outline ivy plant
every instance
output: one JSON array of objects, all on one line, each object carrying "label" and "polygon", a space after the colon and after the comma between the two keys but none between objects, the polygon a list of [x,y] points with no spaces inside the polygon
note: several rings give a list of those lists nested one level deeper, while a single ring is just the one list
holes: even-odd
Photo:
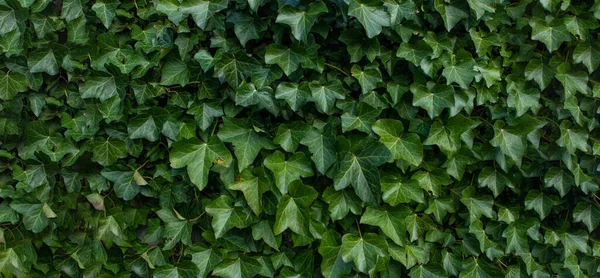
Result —
[{"label": "ivy plant", "polygon": [[0,0],[0,277],[407,277],[600,277],[600,0],[587,0],[121,0]]}]

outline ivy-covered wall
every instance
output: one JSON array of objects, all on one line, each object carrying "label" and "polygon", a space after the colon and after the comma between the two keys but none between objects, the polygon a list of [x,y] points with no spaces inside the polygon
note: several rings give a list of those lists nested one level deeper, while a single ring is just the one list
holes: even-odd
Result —
[{"label": "ivy-covered wall", "polygon": [[600,277],[600,116],[600,1],[586,0],[129,0],[0,0],[0,276],[9,277],[391,277]]}]

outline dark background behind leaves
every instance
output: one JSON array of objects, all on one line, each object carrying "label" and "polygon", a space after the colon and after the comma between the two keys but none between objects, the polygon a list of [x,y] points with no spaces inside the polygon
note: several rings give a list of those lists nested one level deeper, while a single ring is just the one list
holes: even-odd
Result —
[{"label": "dark background behind leaves", "polygon": [[183,0],[86,1],[82,0],[0,0],[0,249],[0,273],[5,277],[254,277],[364,277],[597,277],[600,273],[599,120],[600,1],[417,0],[347,1]]}]

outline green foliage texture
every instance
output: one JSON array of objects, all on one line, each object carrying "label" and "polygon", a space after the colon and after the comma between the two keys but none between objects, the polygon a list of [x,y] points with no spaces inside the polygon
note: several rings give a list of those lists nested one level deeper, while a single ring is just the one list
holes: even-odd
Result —
[{"label": "green foliage texture", "polygon": [[0,0],[0,277],[10,277],[364,277],[600,277],[600,22],[600,0],[68,0]]}]

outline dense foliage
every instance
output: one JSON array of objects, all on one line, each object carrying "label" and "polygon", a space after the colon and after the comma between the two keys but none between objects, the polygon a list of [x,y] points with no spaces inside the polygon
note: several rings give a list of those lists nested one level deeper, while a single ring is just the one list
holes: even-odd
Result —
[{"label": "dense foliage", "polygon": [[540,0],[330,0],[326,1],[294,0],[0,0],[0,276],[9,277],[275,277],[450,277],[591,277],[600,275],[600,130],[599,126],[600,100],[600,1]]}]

